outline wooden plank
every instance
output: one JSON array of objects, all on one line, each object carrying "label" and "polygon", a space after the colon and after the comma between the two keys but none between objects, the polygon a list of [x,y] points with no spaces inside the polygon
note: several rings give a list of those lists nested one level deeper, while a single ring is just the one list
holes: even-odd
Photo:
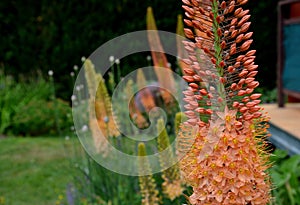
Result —
[{"label": "wooden plank", "polygon": [[299,24],[300,22],[300,17],[295,18],[285,19],[283,22],[284,25]]},{"label": "wooden plank", "polygon": [[283,89],[283,92],[287,95],[292,96],[292,97],[300,99],[300,92],[290,90],[286,89]]},{"label": "wooden plank", "polygon": [[299,2],[299,0],[281,0],[283,1],[279,1],[278,4],[280,6],[288,5],[289,4]]},{"label": "wooden plank", "polygon": [[277,104],[265,104],[262,106],[269,115],[271,119],[270,123],[281,129],[287,133],[300,140],[300,103],[287,103],[284,108],[279,108]]}]

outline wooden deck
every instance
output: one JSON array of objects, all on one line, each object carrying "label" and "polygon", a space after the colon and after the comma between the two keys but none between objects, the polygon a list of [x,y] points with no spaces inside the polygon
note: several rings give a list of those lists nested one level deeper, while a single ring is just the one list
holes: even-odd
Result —
[{"label": "wooden deck", "polygon": [[270,131],[272,135],[270,140],[275,144],[281,148],[288,150],[292,154],[300,154],[300,103],[287,103],[284,108],[279,108],[277,104],[264,104],[263,106],[265,110],[269,115],[271,119],[270,122],[271,128],[270,126]]},{"label": "wooden deck", "polygon": [[291,104],[286,104],[284,108],[279,108],[277,104],[264,104],[263,106],[268,113],[271,118],[271,123],[297,138],[300,139],[300,103],[289,103]]}]

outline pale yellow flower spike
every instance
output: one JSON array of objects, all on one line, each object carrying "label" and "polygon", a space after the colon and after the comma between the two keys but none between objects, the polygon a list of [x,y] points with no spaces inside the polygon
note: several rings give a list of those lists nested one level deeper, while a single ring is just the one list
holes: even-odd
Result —
[{"label": "pale yellow flower spike", "polygon": [[[90,59],[87,59],[84,64],[85,76],[87,81],[90,98],[89,103],[91,103],[91,108],[95,108],[95,116],[92,115],[90,111],[89,124],[92,134],[94,140],[94,144],[96,149],[98,153],[103,153],[103,154],[107,153],[107,143],[104,143],[105,139],[99,135],[103,135],[104,137],[113,136],[119,136],[120,134],[117,128],[117,126],[113,118],[111,107],[111,100],[108,93],[104,80],[101,74],[96,73],[94,66]],[[96,83],[99,82],[99,84]]]},{"label": "pale yellow flower spike", "polygon": [[150,175],[145,175],[145,173],[151,173],[151,169],[147,156],[145,145],[144,143],[139,143],[138,146],[138,156],[139,156],[138,160],[138,164],[139,174],[142,176],[139,176],[139,182],[140,190],[142,197],[142,205],[159,205],[160,200],[158,196],[159,193],[156,187],[156,184],[154,178]]},{"label": "pale yellow flower spike", "polygon": [[179,168],[177,163],[172,166],[168,168],[167,168],[170,163],[172,164],[176,161],[175,160],[172,148],[170,144],[169,137],[167,133],[163,119],[159,119],[157,123],[158,136],[157,140],[158,146],[158,150],[160,153],[167,149],[168,149],[167,153],[164,153],[159,155],[161,168],[163,169],[162,176],[162,177],[164,181],[162,185],[163,191],[165,195],[167,195],[170,200],[174,200],[177,197],[181,196],[182,193],[184,189],[183,190],[182,183],[180,177]]}]

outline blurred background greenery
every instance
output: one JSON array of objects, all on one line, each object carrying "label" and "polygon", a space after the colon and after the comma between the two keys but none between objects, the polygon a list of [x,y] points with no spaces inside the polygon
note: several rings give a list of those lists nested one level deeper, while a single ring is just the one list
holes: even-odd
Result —
[{"label": "blurred background greenery", "polygon": [[[76,0],[69,1],[65,0],[61,1],[55,0],[51,1],[47,0],[36,1],[30,0],[17,0],[11,1],[5,0],[0,2],[0,68],[4,69],[6,74],[13,75],[17,81],[28,75],[35,76],[38,70],[46,76],[48,70],[54,70],[54,78],[58,97],[69,101],[72,90],[72,83],[65,83],[71,81],[69,76],[74,65],[81,67],[81,56],[88,56],[101,45],[107,41],[113,38],[126,33],[146,29],[146,11],[148,6],[152,6],[157,23],[158,29],[176,33],[176,23],[178,14],[183,14],[180,0],[147,0],[142,2],[134,0],[113,0],[109,1],[95,0],[80,1]],[[277,11],[276,7],[278,0],[268,0],[264,1],[251,1],[246,5],[251,10],[252,18],[252,26],[251,30],[254,31],[254,43],[252,48],[258,50],[256,63],[260,66],[261,71],[258,76],[263,88],[267,90],[271,90],[275,87],[276,47],[276,19]],[[137,69],[124,65],[122,73],[127,73],[132,69]]]}]

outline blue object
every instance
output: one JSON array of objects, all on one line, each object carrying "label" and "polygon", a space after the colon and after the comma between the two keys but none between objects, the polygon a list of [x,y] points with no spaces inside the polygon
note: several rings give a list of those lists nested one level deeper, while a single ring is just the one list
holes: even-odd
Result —
[{"label": "blue object", "polygon": [[284,26],[283,30],[284,34],[284,40],[283,44],[284,48],[284,54],[285,62],[284,60],[283,79],[283,87],[288,90],[300,92],[300,24],[290,24],[292,25],[288,25]]}]

